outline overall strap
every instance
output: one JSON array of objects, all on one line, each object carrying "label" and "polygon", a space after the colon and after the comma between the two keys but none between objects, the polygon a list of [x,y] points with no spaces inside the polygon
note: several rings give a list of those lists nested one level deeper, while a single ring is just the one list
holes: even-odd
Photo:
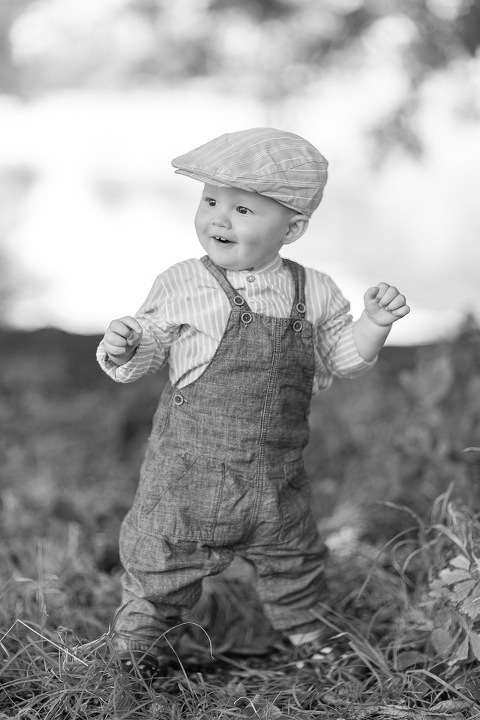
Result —
[{"label": "overall strap", "polygon": [[305,316],[306,309],[305,298],[305,268],[300,264],[292,260],[285,258],[282,259],[291,272],[294,282],[294,298],[291,311],[291,317],[303,319]]},{"label": "overall strap", "polygon": [[200,259],[204,265],[217,281],[226,294],[233,309],[241,309],[244,311],[250,311],[248,304],[242,296],[238,294],[229,282],[226,276],[226,271],[222,268],[214,263],[208,256],[204,256]]}]

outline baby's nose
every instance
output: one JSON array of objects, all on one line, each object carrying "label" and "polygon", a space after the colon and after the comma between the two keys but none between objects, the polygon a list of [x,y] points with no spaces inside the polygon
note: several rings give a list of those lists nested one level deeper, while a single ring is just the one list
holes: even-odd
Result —
[{"label": "baby's nose", "polygon": [[231,227],[231,223],[227,214],[223,212],[217,212],[213,220],[213,224],[217,226],[224,227]]}]

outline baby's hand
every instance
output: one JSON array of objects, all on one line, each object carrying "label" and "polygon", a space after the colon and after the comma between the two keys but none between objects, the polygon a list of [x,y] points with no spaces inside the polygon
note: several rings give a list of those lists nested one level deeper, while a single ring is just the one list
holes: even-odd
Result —
[{"label": "baby's hand", "polygon": [[406,303],[406,299],[404,295],[400,294],[396,287],[381,282],[377,286],[369,288],[364,296],[365,310],[369,318],[378,325],[382,326],[386,326],[390,325],[397,320],[405,316],[410,312],[410,308]]},{"label": "baby's hand", "polygon": [[136,319],[129,316],[113,320],[110,324],[106,332],[104,339],[104,346],[108,355],[115,363],[120,365],[130,360],[139,344],[143,334],[143,329]]}]

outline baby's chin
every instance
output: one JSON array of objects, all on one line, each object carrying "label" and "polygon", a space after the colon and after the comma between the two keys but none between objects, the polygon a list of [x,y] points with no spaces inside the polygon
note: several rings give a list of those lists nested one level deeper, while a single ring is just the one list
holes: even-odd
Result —
[{"label": "baby's chin", "polygon": [[232,271],[253,270],[253,267],[249,266],[245,262],[237,261],[232,258],[231,259],[226,256],[225,257],[226,253],[219,253],[213,252],[208,254],[211,260],[216,264],[226,270]]}]

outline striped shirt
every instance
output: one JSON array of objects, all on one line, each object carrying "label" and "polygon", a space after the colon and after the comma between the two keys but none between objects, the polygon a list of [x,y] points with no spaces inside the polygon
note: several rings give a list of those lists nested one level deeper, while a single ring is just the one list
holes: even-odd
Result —
[{"label": "striped shirt", "polygon": [[[168,362],[170,383],[180,388],[199,378],[210,362],[223,336],[231,309],[229,301],[224,291],[199,259],[191,259],[172,266],[157,277],[146,299],[135,316],[144,331],[140,345],[131,360],[119,367],[108,358],[102,340],[97,351],[97,359],[106,373],[116,381],[124,383],[132,382],[164,367]],[[306,318],[314,327],[315,372],[313,392],[329,387],[333,377],[354,377],[375,363],[364,361],[359,354],[354,341],[350,305],[331,278],[326,274],[306,268],[305,296]],[[290,271],[278,255],[273,261],[253,271],[227,271],[227,278],[237,293],[243,296],[253,312],[276,317],[289,317],[294,297],[294,284]]]}]

